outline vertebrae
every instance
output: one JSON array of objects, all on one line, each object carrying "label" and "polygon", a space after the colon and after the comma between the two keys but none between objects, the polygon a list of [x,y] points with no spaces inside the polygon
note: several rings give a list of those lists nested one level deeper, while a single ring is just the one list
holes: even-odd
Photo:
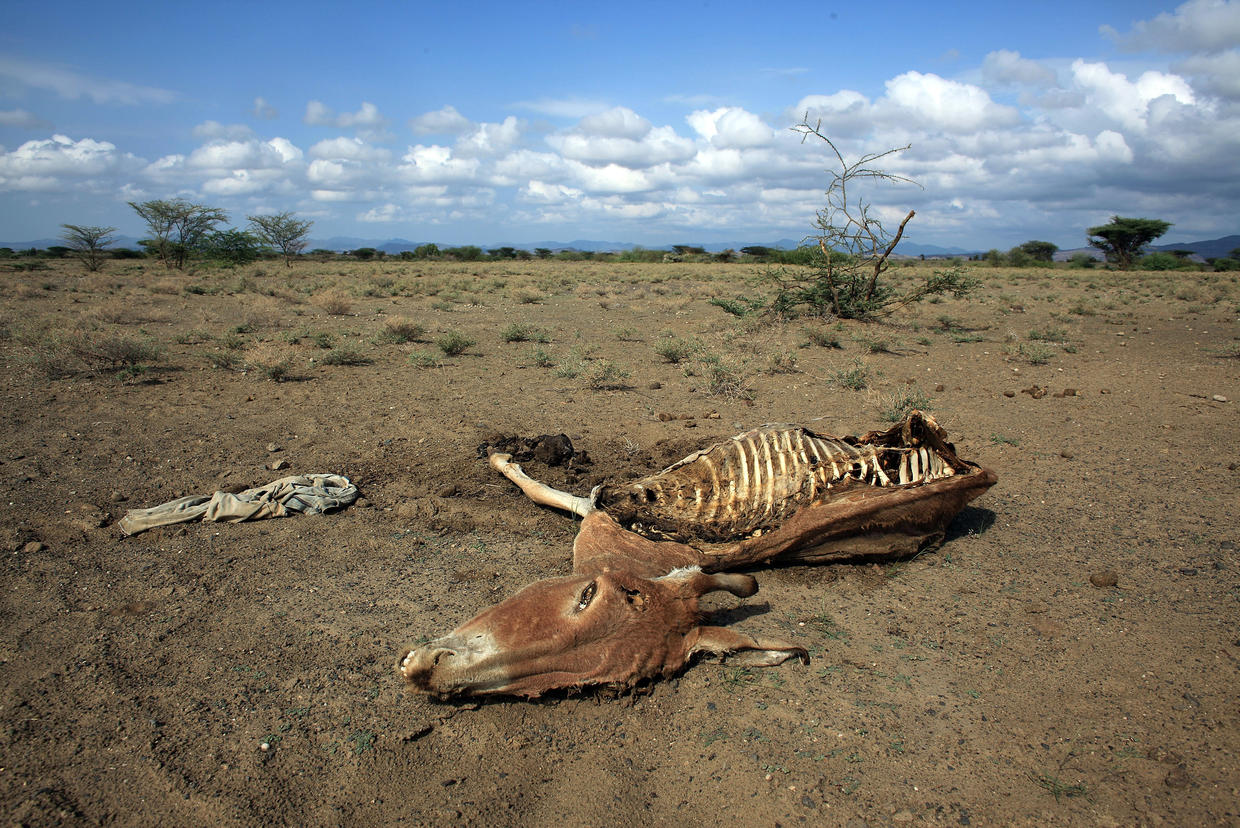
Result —
[{"label": "vertebrae", "polygon": [[802,506],[822,499],[830,489],[843,485],[867,485],[882,487],[923,483],[953,475],[954,471],[932,448],[907,446],[889,447],[820,436],[800,427],[779,425],[763,427],[691,455],[656,475],[620,486],[610,487],[600,495],[600,504],[633,528],[661,534],[730,537],[753,535],[782,520]]}]

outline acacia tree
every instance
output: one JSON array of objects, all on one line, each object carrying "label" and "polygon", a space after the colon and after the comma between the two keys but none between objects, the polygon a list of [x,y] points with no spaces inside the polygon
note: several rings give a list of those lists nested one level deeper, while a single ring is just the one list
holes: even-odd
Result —
[{"label": "acacia tree", "polygon": [[61,224],[65,231],[61,235],[75,255],[80,258],[90,272],[98,271],[107,255],[106,247],[116,241],[113,235],[117,228],[108,227]]},{"label": "acacia tree", "polygon": [[220,224],[228,220],[228,214],[223,209],[194,204],[182,199],[169,200],[152,200],[140,203],[128,202],[146,223],[153,238],[150,245],[168,268],[183,269],[186,261],[191,253],[200,247],[209,234]]},{"label": "acacia tree", "polygon": [[1020,245],[1016,248],[1035,261],[1048,262],[1053,261],[1053,257],[1058,248],[1055,244],[1047,241],[1035,240],[1030,240]]},{"label": "acacia tree", "polygon": [[886,315],[903,306],[944,292],[963,297],[977,283],[958,267],[938,271],[899,291],[889,281],[880,279],[890,266],[890,257],[915,213],[909,209],[893,236],[870,210],[871,205],[853,191],[853,185],[865,182],[916,183],[912,180],[877,168],[875,164],[883,159],[906,150],[907,146],[866,154],[849,162],[821,128],[821,121],[811,125],[807,117],[792,130],[801,134],[803,142],[814,136],[827,144],[839,165],[829,171],[832,180],[826,192],[827,205],[816,214],[814,239],[822,256],[813,262],[811,273],[781,271],[771,275],[778,289],[770,309],[779,314],[796,313],[803,305],[810,313],[856,319],[868,319]]},{"label": "acacia tree", "polygon": [[1130,218],[1113,216],[1110,224],[1089,228],[1087,232],[1089,245],[1103,251],[1109,261],[1115,261],[1121,270],[1130,270],[1134,259],[1147,244],[1166,233],[1172,224],[1165,221],[1142,218]]},{"label": "acacia tree", "polygon": [[287,267],[291,267],[292,257],[298,255],[308,245],[308,234],[313,224],[313,220],[298,220],[292,212],[285,211],[277,214],[248,216],[252,232],[264,243],[280,251],[284,257]]}]

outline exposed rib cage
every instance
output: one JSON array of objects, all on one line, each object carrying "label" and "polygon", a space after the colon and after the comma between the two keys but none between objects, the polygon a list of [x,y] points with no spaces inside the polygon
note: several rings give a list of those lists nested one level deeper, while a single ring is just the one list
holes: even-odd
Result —
[{"label": "exposed rib cage", "polygon": [[956,474],[951,463],[930,446],[889,446],[822,436],[797,426],[771,425],[751,431],[693,454],[655,475],[625,484],[605,487],[600,493],[598,505],[635,531],[670,537],[726,540],[753,535],[778,524],[802,506],[823,499],[832,488],[861,485],[884,487],[921,484]]}]

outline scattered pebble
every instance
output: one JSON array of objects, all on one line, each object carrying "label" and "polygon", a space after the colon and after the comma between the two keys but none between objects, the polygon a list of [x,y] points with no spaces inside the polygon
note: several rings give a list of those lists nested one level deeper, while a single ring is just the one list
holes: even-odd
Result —
[{"label": "scattered pebble", "polygon": [[259,749],[265,752],[270,750],[270,745],[268,741],[264,741],[259,744]]},{"label": "scattered pebble", "polygon": [[113,503],[120,503],[125,501],[129,498],[120,491],[112,491],[109,496],[109,501]]},{"label": "scattered pebble", "polygon": [[1192,786],[1192,779],[1182,766],[1178,766],[1171,769],[1168,773],[1164,781],[1167,786],[1174,789],[1184,789]]},{"label": "scattered pebble", "polygon": [[1183,567],[1178,570],[1180,574],[1188,576],[1194,576],[1198,574],[1198,569],[1193,567]]},{"label": "scattered pebble", "polygon": [[1116,572],[1112,570],[1106,570],[1093,573],[1089,576],[1090,583],[1099,588],[1113,587],[1117,585],[1118,581],[1118,576]]},{"label": "scattered pebble", "polygon": [[1228,402],[1228,398],[1220,394],[1216,394],[1212,396],[1212,400],[1217,402],[1224,403]]},{"label": "scattered pebble", "polygon": [[648,388],[651,390],[658,390],[663,387],[662,383],[658,381],[653,381],[649,383]]},{"label": "scattered pebble", "polygon": [[289,464],[286,460],[281,459],[277,460],[270,464],[269,468],[276,471],[288,468]]},{"label": "scattered pebble", "polygon": [[1074,453],[1068,450],[1063,450],[1060,452],[1060,456],[1065,459],[1074,459]]},{"label": "scattered pebble", "polygon": [[281,447],[277,444],[273,442],[266,445],[266,452],[273,453],[281,451]]},{"label": "scattered pebble", "polygon": [[37,541],[30,541],[23,546],[22,550],[23,554],[34,554],[44,550],[45,548],[41,542]]},{"label": "scattered pebble", "polygon": [[945,386],[942,384],[937,384],[935,387],[935,392],[942,392],[945,390]]},{"label": "scattered pebble", "polygon": [[1008,390],[1003,392],[1004,396],[1010,398],[1014,398],[1017,392]]}]

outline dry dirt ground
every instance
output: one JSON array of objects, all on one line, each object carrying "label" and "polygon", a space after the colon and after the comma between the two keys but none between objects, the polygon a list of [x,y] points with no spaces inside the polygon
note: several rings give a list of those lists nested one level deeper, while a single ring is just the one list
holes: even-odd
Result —
[{"label": "dry dirt ground", "polygon": [[[884,325],[736,318],[709,300],[759,292],[746,265],[308,263],[180,274],[146,263],[111,262],[97,275],[69,263],[0,275],[4,426],[0,441],[0,718],[0,810],[7,824],[232,825],[966,824],[1240,824],[1240,500],[1237,496],[1240,286],[1232,274],[1125,274],[1079,270],[976,270],[984,285],[972,300],[924,304]],[[929,406],[965,457],[996,470],[1000,483],[959,517],[944,545],[908,561],[760,570],[756,597],[714,601],[716,623],[802,642],[812,663],[751,670],[708,661],[633,695],[590,694],[443,704],[408,692],[393,669],[402,646],[442,633],[532,580],[568,572],[574,519],[533,505],[488,468],[476,449],[492,434],[566,433],[594,462],[573,472],[527,463],[532,475],[583,494],[599,481],[651,472],[701,446],[763,422],[800,422],[832,435],[882,428],[891,409],[915,400]],[[128,509],[308,471],[348,474],[365,499],[339,514],[230,525],[188,524],[123,539],[112,523]],[[450,334],[475,343],[448,357],[435,342]]]}]

